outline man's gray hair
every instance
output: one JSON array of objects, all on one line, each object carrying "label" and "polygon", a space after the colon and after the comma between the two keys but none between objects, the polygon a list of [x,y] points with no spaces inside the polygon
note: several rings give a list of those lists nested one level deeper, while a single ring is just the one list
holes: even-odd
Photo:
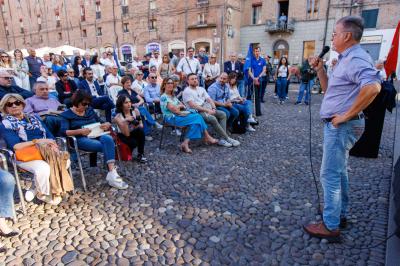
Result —
[{"label": "man's gray hair", "polygon": [[345,31],[351,32],[354,40],[358,42],[361,40],[363,33],[364,27],[364,23],[363,18],[362,18],[358,16],[347,16],[342,18],[337,21],[337,24],[342,24]]},{"label": "man's gray hair", "polygon": [[32,92],[36,93],[37,88],[42,85],[47,85],[45,86],[49,85],[45,82],[43,81],[38,81],[34,83],[32,90]]}]

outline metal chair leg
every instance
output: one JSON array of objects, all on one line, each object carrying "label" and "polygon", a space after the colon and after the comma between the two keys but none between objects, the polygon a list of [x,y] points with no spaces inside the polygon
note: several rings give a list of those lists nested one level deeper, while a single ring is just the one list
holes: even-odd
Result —
[{"label": "metal chair leg", "polygon": [[78,149],[77,142],[76,138],[72,137],[71,138],[73,142],[74,148],[74,149],[76,153],[78,162],[78,166],[80,171],[82,182],[83,187],[85,192],[87,191],[87,186],[85,176],[83,170],[82,162],[80,156],[79,150]]},{"label": "metal chair leg", "polygon": [[165,123],[165,118],[163,121],[163,126],[161,132],[159,147],[159,150],[163,149],[162,148],[162,143],[164,134],[165,126],[164,127]]},{"label": "metal chair leg", "polygon": [[13,166],[15,175],[16,182],[19,195],[21,204],[23,211],[24,215],[26,215],[26,208],[25,201],[21,186],[20,179],[18,173],[17,164],[16,166],[15,158],[13,158],[12,161]]}]

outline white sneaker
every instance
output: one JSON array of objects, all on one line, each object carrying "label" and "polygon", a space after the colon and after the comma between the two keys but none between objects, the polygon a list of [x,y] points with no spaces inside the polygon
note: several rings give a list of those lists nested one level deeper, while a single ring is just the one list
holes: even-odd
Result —
[{"label": "white sneaker", "polygon": [[247,131],[251,132],[255,132],[256,130],[250,125],[248,125],[246,129]]},{"label": "white sneaker", "polygon": [[276,93],[273,97],[273,98],[277,99],[278,97]]},{"label": "white sneaker", "polygon": [[34,199],[36,195],[36,190],[27,190],[25,193],[25,199],[27,202],[31,202]]},{"label": "white sneaker", "polygon": [[149,136],[145,136],[145,140],[148,141],[152,141],[153,139],[153,137]]},{"label": "white sneaker", "polygon": [[251,117],[248,118],[247,122],[250,123],[256,123],[258,122],[254,119],[255,118],[251,116]]},{"label": "white sneaker", "polygon": [[218,141],[218,145],[226,147],[232,147],[232,144],[229,142],[223,139],[221,139]]},{"label": "white sneaker", "polygon": [[155,122],[155,125],[157,129],[161,129],[164,127],[162,125],[157,122]]},{"label": "white sneaker", "polygon": [[231,146],[234,146],[235,147],[240,145],[240,142],[231,138],[228,138],[227,141],[233,145]]},{"label": "white sneaker", "polygon": [[109,185],[118,189],[126,189],[128,188],[128,184],[125,183],[122,179],[117,172],[115,166],[113,170],[108,172],[106,178],[107,181]]}]

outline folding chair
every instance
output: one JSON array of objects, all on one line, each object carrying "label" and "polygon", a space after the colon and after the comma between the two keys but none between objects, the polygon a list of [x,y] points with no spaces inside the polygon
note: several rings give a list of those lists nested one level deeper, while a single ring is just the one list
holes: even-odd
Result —
[{"label": "folding chair", "polygon": [[174,124],[171,124],[167,123],[165,117],[163,119],[163,127],[161,131],[161,134],[159,146],[160,151],[162,148],[162,144],[165,128],[170,128],[176,131],[176,129],[180,129],[182,134],[181,135],[179,139],[180,142],[183,142],[184,138],[185,132],[187,128],[186,126],[176,126],[174,122]]},{"label": "folding chair", "polygon": [[[4,170],[8,172],[7,156],[6,158],[7,155],[13,167],[14,173],[14,178],[15,178],[19,196],[24,216],[25,214],[26,216],[26,207],[23,193],[22,192],[21,185],[18,173],[18,171],[16,163],[15,155],[12,151],[5,149],[0,149],[0,159],[3,165]],[[13,201],[13,205],[14,219],[16,222],[16,210]]]},{"label": "folding chair", "polygon": [[[78,147],[77,141],[76,137],[72,136],[68,136],[67,139],[66,143],[68,144],[68,148],[69,150],[73,150],[76,154],[78,163],[79,170],[81,175],[82,183],[85,193],[87,190],[87,184],[83,169],[82,160],[81,161],[81,156],[98,154],[96,153],[98,152],[92,152],[81,150]],[[118,145],[116,143],[115,147],[117,152],[118,159],[120,162],[120,158],[121,158]],[[115,132],[116,132],[115,128],[113,127],[110,129]]]}]

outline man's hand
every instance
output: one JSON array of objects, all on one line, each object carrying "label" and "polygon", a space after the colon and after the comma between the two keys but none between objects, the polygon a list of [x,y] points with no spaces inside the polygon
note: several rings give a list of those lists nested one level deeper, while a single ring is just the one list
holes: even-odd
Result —
[{"label": "man's hand", "polygon": [[225,105],[225,107],[230,108],[232,107],[232,103],[230,102],[226,102]]},{"label": "man's hand", "polygon": [[207,112],[209,115],[215,115],[216,113],[215,109],[208,109]]},{"label": "man's hand", "polygon": [[323,60],[317,56],[310,58],[310,63],[311,67],[313,67],[316,72],[317,72],[323,69]]},{"label": "man's hand", "polygon": [[332,125],[336,128],[338,128],[340,124],[347,122],[349,119],[344,115],[334,115],[332,121],[331,120]]}]

